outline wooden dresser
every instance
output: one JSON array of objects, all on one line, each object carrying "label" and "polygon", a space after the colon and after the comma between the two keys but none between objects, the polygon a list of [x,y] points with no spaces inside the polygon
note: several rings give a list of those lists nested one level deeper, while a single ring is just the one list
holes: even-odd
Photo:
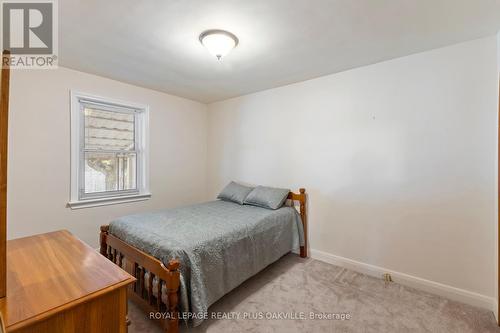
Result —
[{"label": "wooden dresser", "polygon": [[29,332],[48,333],[78,332],[87,333],[121,333],[127,331],[126,317],[127,311],[127,288],[135,279],[67,231],[59,231],[7,241],[7,297],[0,299],[0,310],[3,315],[7,332],[25,333]]}]

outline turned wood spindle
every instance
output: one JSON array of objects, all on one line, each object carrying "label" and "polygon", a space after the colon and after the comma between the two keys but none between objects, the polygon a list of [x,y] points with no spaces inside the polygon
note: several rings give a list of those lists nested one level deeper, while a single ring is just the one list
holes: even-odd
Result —
[{"label": "turned wood spindle", "polygon": [[123,260],[123,256],[121,252],[118,252],[118,263],[117,263],[120,268],[122,268]]},{"label": "turned wood spindle", "polygon": [[149,271],[148,284],[147,296],[148,298],[148,304],[152,305],[153,287],[153,274],[150,272]]},{"label": "turned wood spindle", "polygon": [[139,287],[138,269],[138,264],[135,262],[133,262],[133,274],[132,274],[136,279],[135,284],[134,282],[134,287],[133,289],[135,293],[138,293]]},{"label": "turned wood spindle", "polygon": [[162,297],[162,280],[158,278],[157,291],[157,299],[156,301],[157,311],[161,311]]},{"label": "turned wood spindle", "polygon": [[145,271],[144,267],[141,266],[139,269],[140,269],[139,273],[140,273],[139,277],[140,283],[140,294],[141,298],[144,298],[145,290],[145,282],[144,274],[145,276]]}]

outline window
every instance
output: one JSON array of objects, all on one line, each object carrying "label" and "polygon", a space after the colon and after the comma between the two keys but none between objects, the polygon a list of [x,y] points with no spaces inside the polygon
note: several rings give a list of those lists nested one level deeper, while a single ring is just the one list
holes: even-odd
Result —
[{"label": "window", "polygon": [[151,196],[149,192],[148,165],[148,107],[139,105],[111,100],[79,93],[72,92],[71,97],[71,196],[69,204],[70,208],[80,208],[148,199]]}]

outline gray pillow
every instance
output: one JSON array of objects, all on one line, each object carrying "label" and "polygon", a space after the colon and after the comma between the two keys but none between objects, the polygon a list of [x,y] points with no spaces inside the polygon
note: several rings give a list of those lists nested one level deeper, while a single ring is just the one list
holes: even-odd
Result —
[{"label": "gray pillow", "polygon": [[245,186],[232,181],[221,191],[217,198],[225,201],[229,201],[234,202],[242,205],[244,201],[247,196],[253,189],[252,187]]},{"label": "gray pillow", "polygon": [[273,188],[272,187],[256,186],[248,195],[244,201],[244,204],[252,205],[275,210],[281,207],[285,202],[287,198],[290,191],[289,189]]}]

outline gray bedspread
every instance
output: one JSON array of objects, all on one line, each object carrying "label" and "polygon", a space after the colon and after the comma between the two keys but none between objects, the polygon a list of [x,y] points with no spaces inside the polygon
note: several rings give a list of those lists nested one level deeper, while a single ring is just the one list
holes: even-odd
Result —
[{"label": "gray bedspread", "polygon": [[[110,223],[110,233],[166,263],[173,258],[179,259],[181,263],[181,290],[180,305],[181,311],[199,314],[207,312],[209,306],[250,277],[292,250],[297,250],[299,245],[303,245],[303,229],[298,212],[293,207],[284,207],[274,210],[222,201],[214,201],[200,204],[155,212],[125,216]],[[192,323],[195,327],[203,321],[195,318]]]}]

